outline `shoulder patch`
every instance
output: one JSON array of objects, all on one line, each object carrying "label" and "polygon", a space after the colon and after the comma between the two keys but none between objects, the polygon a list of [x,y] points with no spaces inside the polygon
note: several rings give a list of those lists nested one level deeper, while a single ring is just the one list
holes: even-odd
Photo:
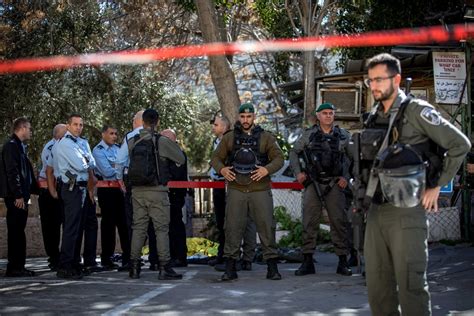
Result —
[{"label": "shoulder patch", "polygon": [[440,125],[441,119],[440,115],[436,110],[436,109],[429,107],[424,107],[420,113],[421,118],[431,125]]},{"label": "shoulder patch", "polygon": [[53,144],[52,144],[48,146],[47,149],[47,150],[51,151],[53,146],[55,145]]},{"label": "shoulder patch", "polygon": [[75,143],[77,143],[77,139],[70,135],[66,135],[67,140],[68,139],[70,139]]}]

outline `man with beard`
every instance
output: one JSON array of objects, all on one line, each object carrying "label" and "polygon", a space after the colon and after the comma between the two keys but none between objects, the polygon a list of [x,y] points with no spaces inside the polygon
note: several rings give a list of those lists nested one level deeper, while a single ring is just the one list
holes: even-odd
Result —
[{"label": "man with beard", "polygon": [[239,256],[241,242],[247,223],[247,215],[255,222],[262,245],[264,259],[267,263],[267,279],[280,280],[281,276],[277,267],[277,260],[278,256],[275,239],[275,222],[273,216],[273,203],[269,175],[279,170],[283,165],[283,154],[273,135],[265,131],[260,126],[253,124],[256,116],[254,105],[246,102],[239,107],[239,120],[236,124],[233,131],[225,134],[212,156],[211,163],[212,167],[228,181],[225,227],[225,241],[224,256],[226,260],[226,271],[222,277],[222,282],[237,279],[236,262]]},{"label": "man with beard", "polygon": [[[458,129],[441,116],[435,108],[425,101],[406,96],[399,88],[401,80],[401,69],[399,60],[392,55],[383,53],[368,60],[368,76],[365,82],[377,102],[364,124],[364,130],[353,138],[360,137],[361,165],[372,160],[367,166],[369,176],[362,180],[367,187],[363,198],[365,207],[370,206],[368,211],[364,250],[369,301],[372,313],[376,315],[400,315],[399,304],[403,315],[431,315],[430,299],[426,274],[428,252],[427,245],[427,223],[426,212],[437,211],[440,188],[452,179],[470,148],[470,142]],[[446,150],[439,154],[441,148]]]}]

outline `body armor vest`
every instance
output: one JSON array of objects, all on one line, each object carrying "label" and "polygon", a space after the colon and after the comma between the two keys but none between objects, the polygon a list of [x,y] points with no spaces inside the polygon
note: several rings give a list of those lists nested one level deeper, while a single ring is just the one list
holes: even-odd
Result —
[{"label": "body armor vest", "polygon": [[[377,114],[370,114],[364,124],[365,127],[360,139],[361,164],[370,168],[377,154],[387,132],[389,124],[389,117],[384,118]],[[427,188],[432,188],[436,186],[442,169],[442,162],[445,150],[429,139],[427,141],[416,144],[410,144],[413,149],[418,153],[427,164],[426,177],[426,184]],[[391,135],[389,135],[389,145],[394,143],[393,131],[396,130],[400,136],[402,132],[404,110],[409,104],[413,97],[408,96],[402,103],[399,110],[392,127]]]},{"label": "body armor vest", "polygon": [[252,150],[255,155],[257,159],[256,165],[265,166],[269,161],[268,154],[260,152],[260,144],[261,136],[264,131],[260,126],[255,126],[252,131],[250,135],[244,132],[239,124],[236,124],[234,131],[234,141],[232,151],[228,161],[227,165],[231,165],[234,161],[234,159],[236,152],[243,148]]},{"label": "body armor vest", "polygon": [[343,161],[344,157],[341,146],[341,140],[345,140],[345,137],[338,126],[335,126],[332,134],[324,134],[320,129],[310,135],[308,148],[310,156],[311,164],[309,172],[317,179],[322,179],[332,177],[341,176],[342,174]]}]

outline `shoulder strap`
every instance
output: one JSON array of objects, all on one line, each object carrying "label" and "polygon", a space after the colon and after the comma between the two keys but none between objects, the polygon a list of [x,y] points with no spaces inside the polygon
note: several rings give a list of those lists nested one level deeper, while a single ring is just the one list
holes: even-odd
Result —
[{"label": "shoulder strap", "polygon": [[375,168],[378,162],[383,151],[387,148],[390,136],[394,124],[397,120],[397,118],[399,122],[401,117],[406,107],[408,103],[409,104],[413,97],[409,95],[402,101],[398,109],[391,113],[388,128],[381,146],[378,151],[370,172],[369,178],[366,191],[366,200],[372,199],[374,195],[379,182],[379,178],[376,172]]}]

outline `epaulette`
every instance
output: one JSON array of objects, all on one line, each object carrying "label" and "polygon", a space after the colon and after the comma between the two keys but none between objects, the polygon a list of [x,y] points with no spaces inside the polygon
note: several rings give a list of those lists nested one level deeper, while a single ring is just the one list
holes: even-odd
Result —
[{"label": "epaulette", "polygon": [[100,144],[96,147],[99,149],[104,149],[104,146]]},{"label": "epaulette", "polygon": [[116,143],[113,145],[119,148],[121,147],[121,145]]},{"label": "epaulette", "polygon": [[66,135],[66,138],[70,139],[75,143],[77,143],[77,139],[75,138],[71,135]]}]

